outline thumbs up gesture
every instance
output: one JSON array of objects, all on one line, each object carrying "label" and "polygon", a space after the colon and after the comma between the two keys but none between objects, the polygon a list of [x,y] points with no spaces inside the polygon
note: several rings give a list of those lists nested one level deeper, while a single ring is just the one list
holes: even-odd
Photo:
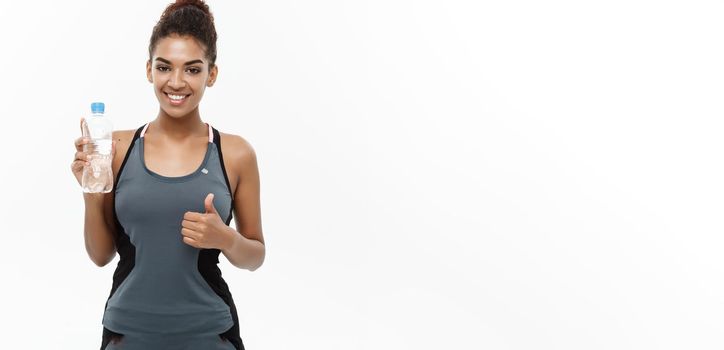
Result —
[{"label": "thumbs up gesture", "polygon": [[190,211],[185,213],[183,218],[181,231],[183,242],[191,246],[198,248],[213,249],[211,248],[223,249],[233,242],[233,236],[231,236],[233,229],[225,224],[221,219],[213,204],[214,193],[209,193],[204,201],[205,207],[205,213],[199,213]]}]

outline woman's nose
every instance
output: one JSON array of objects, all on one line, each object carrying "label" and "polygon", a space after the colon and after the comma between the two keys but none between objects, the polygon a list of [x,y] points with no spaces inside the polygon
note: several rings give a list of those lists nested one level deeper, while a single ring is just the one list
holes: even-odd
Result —
[{"label": "woman's nose", "polygon": [[185,82],[181,73],[177,72],[172,74],[168,82],[169,87],[173,88],[174,89],[179,89],[184,87],[185,86]]}]

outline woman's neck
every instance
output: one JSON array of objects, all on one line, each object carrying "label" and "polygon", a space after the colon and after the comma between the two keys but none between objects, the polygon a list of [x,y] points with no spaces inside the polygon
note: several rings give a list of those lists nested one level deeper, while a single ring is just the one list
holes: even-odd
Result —
[{"label": "woman's neck", "polygon": [[165,136],[168,138],[180,140],[195,136],[204,136],[208,135],[208,127],[201,119],[197,109],[196,109],[184,117],[171,117],[162,110],[160,110],[156,119],[149,124],[149,129],[153,128],[151,133],[156,132]]}]

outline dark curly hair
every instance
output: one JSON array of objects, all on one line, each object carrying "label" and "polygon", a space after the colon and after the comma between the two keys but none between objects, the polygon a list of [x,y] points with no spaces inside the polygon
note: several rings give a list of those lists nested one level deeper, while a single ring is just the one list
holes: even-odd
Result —
[{"label": "dark curly hair", "polygon": [[208,5],[202,0],[178,0],[167,6],[156,25],[154,26],[150,40],[149,47],[149,59],[152,59],[154,49],[158,41],[173,34],[193,36],[192,37],[198,42],[204,46],[206,57],[209,62],[209,69],[215,65],[216,57],[216,48],[217,34],[215,29],[213,16],[209,9]]}]

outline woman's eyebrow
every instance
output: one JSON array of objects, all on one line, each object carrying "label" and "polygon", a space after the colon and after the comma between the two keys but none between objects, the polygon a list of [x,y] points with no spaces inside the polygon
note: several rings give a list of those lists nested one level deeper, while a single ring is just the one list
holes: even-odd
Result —
[{"label": "woman's eyebrow", "polygon": [[[196,63],[203,63],[203,61],[199,59],[197,59],[195,60],[189,61],[184,64],[184,65],[188,65]],[[171,62],[170,61],[160,57],[157,57],[156,60],[159,61],[163,62],[167,64],[171,64]]]}]

